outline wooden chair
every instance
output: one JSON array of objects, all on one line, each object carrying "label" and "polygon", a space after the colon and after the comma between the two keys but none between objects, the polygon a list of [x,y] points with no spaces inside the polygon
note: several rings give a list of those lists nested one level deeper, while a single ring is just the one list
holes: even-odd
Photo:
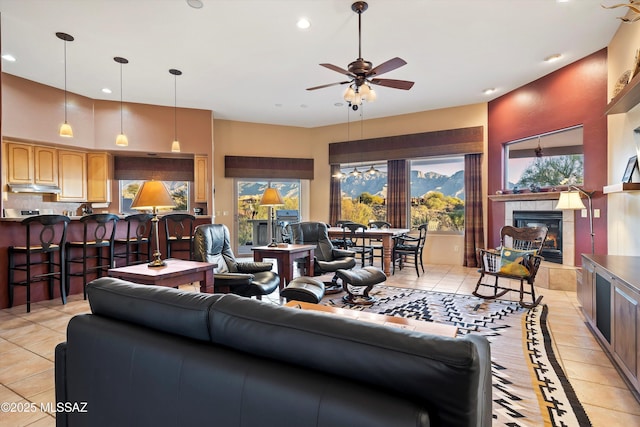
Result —
[{"label": "wooden chair", "polygon": [[418,235],[414,236],[408,234],[404,234],[395,238],[395,241],[392,254],[392,264],[393,262],[392,274],[394,274],[396,263],[399,265],[400,270],[403,268],[404,264],[408,261],[414,264],[418,277],[420,276],[419,267],[420,266],[423,273],[425,272],[423,264],[423,251],[426,240],[428,224],[424,223],[417,227]]},{"label": "wooden chair", "polygon": [[[86,301],[86,286],[89,281],[88,276],[95,273],[99,278],[114,266],[114,241],[117,222],[120,218],[114,214],[90,214],[80,218],[79,222],[83,225],[82,241],[67,241],[65,245],[65,259],[66,291],[69,295],[71,278],[75,276],[82,277],[84,298]],[[79,266],[83,267],[75,272],[73,266]]]},{"label": "wooden chair", "polygon": [[[8,277],[9,307],[13,307],[14,293],[14,286],[21,286],[26,287],[26,310],[30,313],[31,295],[31,283],[47,282],[50,300],[54,295],[54,279],[59,281],[62,303],[66,305],[65,270],[65,256],[64,249],[66,238],[67,226],[71,220],[66,216],[60,215],[40,215],[27,218],[21,221],[25,228],[25,246],[8,246]],[[55,257],[57,253],[58,259],[57,263]]]},{"label": "wooden chair", "polygon": [[[135,214],[129,215],[124,218],[127,228],[126,238],[116,238],[114,241],[114,258],[119,259],[124,259],[124,266],[148,262],[147,263],[151,261],[152,244],[152,224],[151,220],[153,216],[152,214]],[[118,249],[123,249],[123,251],[118,251]]]},{"label": "wooden chair", "polygon": [[[519,228],[505,225],[501,230],[501,247],[496,250],[477,249],[477,253],[480,261],[480,277],[472,294],[486,299],[493,299],[498,298],[511,291],[519,291],[519,304],[526,308],[533,308],[540,303],[542,296],[536,298],[534,284],[535,278],[543,258],[538,255],[543,247],[548,231],[547,227],[529,227]],[[491,294],[483,294],[479,292],[480,286],[492,288]],[[514,289],[508,285],[511,280],[519,281],[519,289]],[[494,278],[493,283],[483,283],[483,277],[490,276]],[[531,303],[524,301],[524,294],[531,295]],[[502,283],[507,282],[506,286],[499,284],[499,279],[504,279]],[[530,286],[530,290],[525,290],[525,282]]]},{"label": "wooden chair", "polygon": [[[384,253],[384,248],[381,239],[370,239],[370,242],[369,242],[373,249],[373,255],[374,259],[379,257],[383,265]],[[391,228],[391,223],[384,221],[369,221],[369,228],[374,229],[372,228],[381,229],[387,229]]]},{"label": "wooden chair", "polygon": [[[173,214],[167,214],[162,216],[161,220],[164,224],[166,244],[166,258],[176,258],[188,260],[193,260],[193,239],[195,216],[188,214],[175,213]],[[178,253],[183,255],[177,256]]]},{"label": "wooden chair", "polygon": [[368,227],[362,224],[351,222],[342,224],[343,232],[343,239],[346,244],[350,243],[350,246],[345,249],[355,252],[356,256],[361,258],[361,267],[365,267],[365,261],[368,261],[369,266],[373,266],[373,247],[369,244],[368,239],[364,236],[358,236],[358,233],[364,232]]}]

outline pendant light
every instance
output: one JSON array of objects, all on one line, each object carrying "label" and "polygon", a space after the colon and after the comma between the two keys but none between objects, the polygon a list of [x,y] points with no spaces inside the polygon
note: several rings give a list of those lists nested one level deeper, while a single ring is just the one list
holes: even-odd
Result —
[{"label": "pendant light", "polygon": [[66,48],[67,42],[74,41],[74,37],[68,34],[61,32],[57,32],[56,35],[58,38],[64,41],[64,123],[60,126],[59,133],[60,136],[64,137],[73,138],[73,133],[72,129],[70,125],[67,121],[67,59]]},{"label": "pendant light", "polygon": [[171,146],[171,152],[180,152],[181,150],[180,143],[178,139],[177,132],[177,77],[183,73],[179,70],[175,69],[170,69],[168,72],[174,76],[174,139]]},{"label": "pendant light", "polygon": [[122,65],[128,63],[129,61],[122,57],[114,57],[114,61],[120,64],[120,120],[121,124],[120,129],[120,133],[116,139],[116,145],[124,147],[128,146],[128,140],[127,136],[123,133],[123,93],[122,86],[123,88],[122,81]]}]

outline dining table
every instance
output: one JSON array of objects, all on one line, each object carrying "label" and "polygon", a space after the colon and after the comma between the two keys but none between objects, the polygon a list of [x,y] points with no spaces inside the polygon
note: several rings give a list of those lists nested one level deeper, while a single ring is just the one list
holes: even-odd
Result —
[{"label": "dining table", "polygon": [[[407,228],[368,228],[363,230],[361,229],[355,232],[355,236],[359,238],[372,239],[376,239],[382,241],[383,251],[383,259],[382,265],[384,273],[389,277],[391,273],[392,254],[394,242],[394,237],[407,233],[411,230]],[[344,230],[340,227],[328,227],[328,234],[330,239],[341,239],[344,235]]]}]

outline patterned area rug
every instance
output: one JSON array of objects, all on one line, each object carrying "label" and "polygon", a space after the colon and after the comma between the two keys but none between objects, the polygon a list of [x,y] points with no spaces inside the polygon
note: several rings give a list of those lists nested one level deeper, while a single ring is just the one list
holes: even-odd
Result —
[{"label": "patterned area rug", "polygon": [[491,342],[493,387],[493,425],[514,427],[521,426],[592,426],[554,354],[553,345],[546,323],[547,307],[542,304],[531,310],[522,309],[517,302],[498,300],[486,300],[469,295],[461,295],[377,285],[371,293],[378,300],[371,306],[352,306],[344,304],[340,294],[326,296],[321,303],[358,310],[454,325],[458,327],[458,335],[481,334]]}]

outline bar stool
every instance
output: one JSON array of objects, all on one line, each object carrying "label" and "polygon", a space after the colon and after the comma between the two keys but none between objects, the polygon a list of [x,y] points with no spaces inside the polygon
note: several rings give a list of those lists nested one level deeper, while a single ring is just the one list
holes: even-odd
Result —
[{"label": "bar stool", "polygon": [[188,253],[182,259],[193,260],[193,237],[195,216],[188,214],[165,214],[161,219],[164,223],[166,243],[166,258],[176,257],[171,253]]},{"label": "bar stool", "polygon": [[[91,273],[95,272],[99,278],[103,273],[113,266],[114,258],[114,240],[117,220],[119,220],[118,216],[114,214],[91,214],[82,217],[80,221],[83,225],[83,240],[67,242],[65,246],[66,272],[66,290],[69,294],[70,286],[70,280],[72,276],[79,276],[83,277],[83,288],[84,300],[87,297],[86,292],[87,276]],[[82,270],[73,272],[71,266],[75,264],[82,264]],[[76,251],[77,256],[72,256],[73,249],[82,249],[81,255]],[[90,260],[95,260],[95,263],[89,263]],[[107,255],[104,254],[106,248]]]},{"label": "bar stool", "polygon": [[[20,222],[26,227],[26,246],[9,246],[8,251],[8,275],[9,307],[13,306],[15,286],[26,286],[26,298],[27,312],[30,312],[31,284],[36,282],[47,281],[49,290],[49,299],[53,299],[53,290],[54,280],[59,280],[62,303],[66,305],[66,296],[64,283],[65,273],[64,251],[61,249],[65,246],[67,225],[70,221],[69,217],[62,215],[39,215],[24,219]],[[25,280],[16,280],[14,272],[24,272]],[[55,253],[59,253],[59,261],[55,263]],[[20,256],[24,255],[24,262],[15,259]]]},{"label": "bar stool", "polygon": [[[152,228],[151,218],[154,216],[150,214],[133,214],[125,217],[124,220],[127,224],[127,231],[126,238],[114,239],[114,258],[124,259],[125,265],[140,264],[138,263],[150,262],[151,258],[152,246],[151,242]],[[117,249],[124,247],[124,252],[118,252]]]}]

